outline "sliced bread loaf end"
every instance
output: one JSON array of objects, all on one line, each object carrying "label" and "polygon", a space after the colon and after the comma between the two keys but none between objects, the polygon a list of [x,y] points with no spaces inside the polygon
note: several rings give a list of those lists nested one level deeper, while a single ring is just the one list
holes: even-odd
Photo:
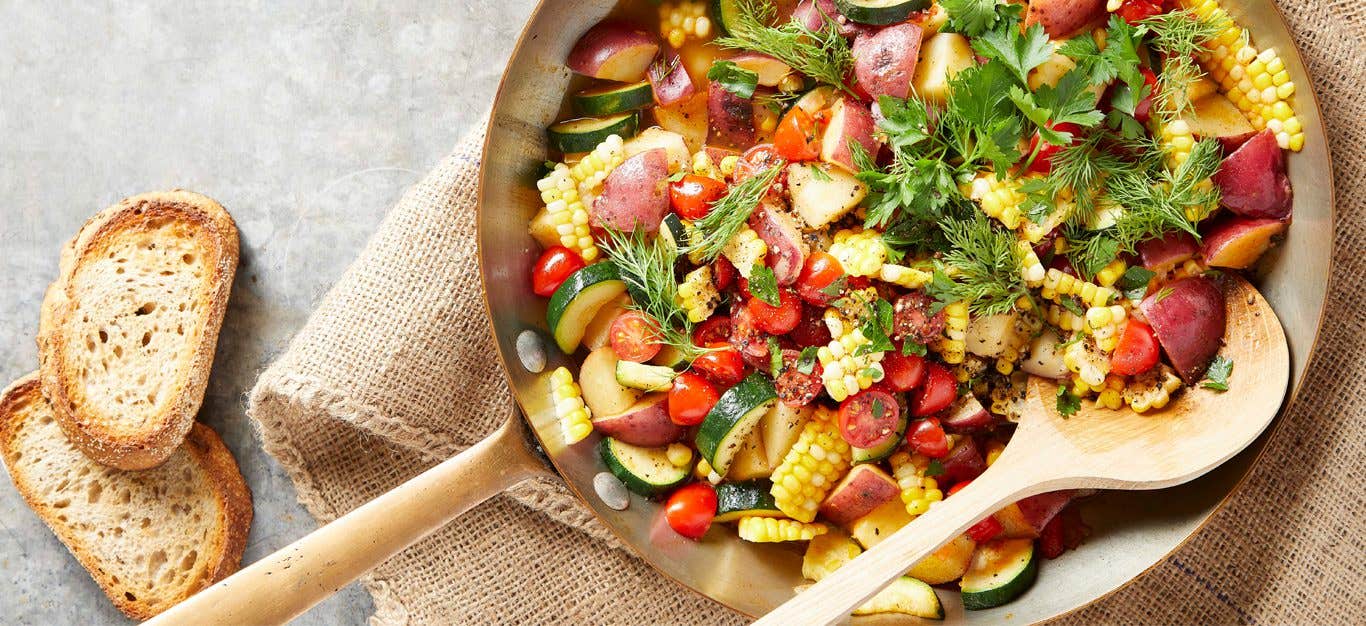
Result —
[{"label": "sliced bread loaf end", "polygon": [[43,390],[68,438],[93,460],[125,470],[155,467],[171,455],[189,431],[202,401],[239,254],[237,229],[227,212],[214,200],[191,191],[154,192],[129,198],[95,215],[62,250],[59,279],[51,285],[44,300],[38,339]]}]

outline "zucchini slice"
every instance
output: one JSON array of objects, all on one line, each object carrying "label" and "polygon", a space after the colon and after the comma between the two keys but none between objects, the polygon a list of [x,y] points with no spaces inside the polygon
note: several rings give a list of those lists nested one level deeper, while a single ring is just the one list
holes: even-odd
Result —
[{"label": "zucchini slice", "polygon": [[625,139],[635,135],[638,123],[638,115],[634,111],[607,116],[576,118],[559,122],[549,127],[548,134],[553,145],[562,153],[577,153],[590,151],[608,137],[615,134]]},{"label": "zucchini slice", "polygon": [[714,518],[714,522],[727,522],[736,521],[743,517],[786,517],[778,508],[770,492],[772,485],[768,480],[762,479],[737,483],[722,483],[716,486],[717,510]]},{"label": "zucchini slice", "polygon": [[724,476],[736,454],[744,444],[745,438],[776,400],[776,393],[771,381],[765,375],[755,372],[722,394],[700,426],[695,439],[699,451],[717,473]]},{"label": "zucchini slice", "polygon": [[596,116],[611,115],[639,109],[653,102],[653,91],[648,79],[640,82],[623,84],[613,83],[587,88],[575,94],[573,100],[575,110],[585,115]]},{"label": "zucchini slice", "polygon": [[873,25],[888,25],[904,21],[913,13],[928,8],[931,4],[931,0],[835,0],[836,6],[843,15],[854,22]]},{"label": "zucchini slice", "polygon": [[851,447],[852,459],[853,464],[873,463],[890,456],[904,440],[909,421],[909,411],[899,409],[899,418],[896,428],[896,435],[887,439],[884,443],[867,448]]},{"label": "zucchini slice", "polygon": [[711,4],[711,9],[712,19],[719,27],[720,33],[724,35],[733,35],[732,27],[738,23],[741,12],[735,0],[713,0]]},{"label": "zucchini slice", "polygon": [[672,368],[660,365],[651,365],[623,360],[619,360],[616,365],[615,374],[617,382],[626,387],[647,391],[667,391],[671,386],[676,373]]},{"label": "zucchini slice", "polygon": [[865,603],[853,611],[853,615],[865,615],[889,613],[897,613],[941,621],[944,617],[944,611],[941,603],[931,586],[917,579],[904,576],[895,580]]},{"label": "zucchini slice", "polygon": [[1014,600],[1032,586],[1037,574],[1037,558],[1033,539],[997,539],[979,545],[966,572],[961,580],[962,598],[965,609],[974,610],[993,608]]},{"label": "zucchini slice", "polygon": [[601,308],[624,293],[627,289],[615,265],[611,263],[595,263],[579,270],[566,279],[551,297],[547,309],[547,324],[559,347],[567,354],[571,354],[577,349],[588,325]]},{"label": "zucchini slice", "polygon": [[607,436],[600,442],[600,454],[609,471],[620,480],[631,491],[644,496],[651,497],[667,492],[687,481],[689,477],[689,468],[674,465],[668,460],[666,448],[650,448],[631,445]]}]

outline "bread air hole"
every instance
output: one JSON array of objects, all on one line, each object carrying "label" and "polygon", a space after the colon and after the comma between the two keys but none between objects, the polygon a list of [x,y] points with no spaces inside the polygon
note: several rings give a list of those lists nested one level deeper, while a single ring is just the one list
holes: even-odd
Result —
[{"label": "bread air hole", "polygon": [[[153,334],[149,331],[144,333],[142,337],[141,344],[143,347],[148,346],[150,342]],[[144,380],[139,382],[141,383],[146,381],[144,376]]]},{"label": "bread air hole", "polygon": [[108,339],[108,334],[105,330],[101,329],[98,333],[100,343],[107,343]]},{"label": "bread air hole", "polygon": [[187,253],[183,255],[181,259],[184,264],[188,265],[193,264],[195,260],[195,255]]},{"label": "bread air hole", "polygon": [[152,302],[149,302],[144,304],[136,310],[135,314],[140,316],[147,315],[153,312],[156,308],[156,304]]},{"label": "bread air hole", "polygon": [[87,489],[87,493],[88,503],[93,504],[98,503],[103,489],[102,485],[98,482],[91,482]]}]

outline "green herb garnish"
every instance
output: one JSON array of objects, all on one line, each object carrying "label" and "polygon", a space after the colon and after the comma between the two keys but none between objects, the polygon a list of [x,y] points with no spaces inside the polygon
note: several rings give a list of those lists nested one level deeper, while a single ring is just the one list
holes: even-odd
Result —
[{"label": "green herb garnish", "polygon": [[819,349],[815,346],[806,346],[801,352],[797,364],[797,369],[801,374],[808,375],[812,373],[818,360],[817,355]]},{"label": "green herb garnish", "polygon": [[777,14],[776,6],[766,0],[732,0],[736,18],[726,23],[730,35],[716,39],[712,43],[723,48],[751,50],[777,58],[795,70],[820,82],[850,91],[844,82],[853,66],[853,56],[848,43],[833,23],[828,22],[815,32],[794,20],[780,26],[770,26]]},{"label": "green herb garnish", "polygon": [[707,76],[708,80],[718,84],[727,91],[742,99],[749,99],[754,95],[758,82],[758,74],[742,68],[729,60],[722,60],[714,63],[708,71]]},{"label": "green herb garnish", "polygon": [[1220,354],[1213,359],[1206,372],[1205,376],[1206,380],[1200,385],[1205,388],[1223,392],[1228,390],[1228,379],[1231,374],[1234,363]]},{"label": "green herb garnish", "polygon": [[[1012,310],[1019,298],[1029,296],[1019,269],[1019,262],[1015,254],[1015,238],[1009,231],[998,229],[980,213],[976,213],[968,220],[946,219],[941,225],[952,247],[941,259],[942,267],[936,270],[926,291],[944,304],[960,301],[968,302],[970,312],[980,315],[1002,314]],[[947,267],[957,271],[951,280],[946,272]]]},{"label": "green herb garnish", "polygon": [[632,297],[629,307],[653,319],[657,324],[662,344],[673,347],[689,359],[703,351],[691,341],[692,324],[686,313],[677,303],[677,284],[674,279],[674,266],[679,254],[676,248],[668,244],[660,237],[650,238],[639,228],[627,233],[608,228],[602,246],[607,259],[616,265]]},{"label": "green herb garnish", "polygon": [[774,273],[769,267],[762,265],[756,265],[751,272],[748,284],[750,293],[756,298],[774,307],[780,306],[780,296]]},{"label": "green herb garnish", "polygon": [[1056,410],[1065,418],[1069,417],[1077,412],[1080,408],[1080,398],[1074,395],[1064,386],[1059,386],[1056,396]]},{"label": "green herb garnish", "polygon": [[937,459],[931,459],[927,465],[924,476],[929,477],[935,477],[943,475],[945,473],[945,469],[942,463]]},{"label": "green herb garnish", "polygon": [[766,193],[781,169],[780,165],[775,165],[731,187],[726,196],[715,202],[708,214],[694,223],[701,236],[696,238],[684,249],[684,253],[699,252],[704,262],[709,263],[715,260],[729,240],[746,225],[747,221]]}]

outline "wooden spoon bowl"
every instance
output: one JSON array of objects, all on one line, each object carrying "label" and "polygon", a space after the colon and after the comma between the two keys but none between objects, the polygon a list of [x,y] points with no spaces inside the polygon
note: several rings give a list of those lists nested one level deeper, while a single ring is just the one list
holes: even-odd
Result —
[{"label": "wooden spoon bowl", "polygon": [[990,469],[961,490],[848,564],[755,623],[759,624],[830,623],[841,619],[914,564],[965,531],[976,522],[1011,502],[1036,494],[1065,489],[1157,489],[1184,483],[1205,474],[1250,445],[1277,415],[1288,388],[1290,364],[1286,337],[1273,311],[1257,290],[1239,276],[1225,279],[1227,322],[1223,355],[1237,365],[1224,393],[1194,385],[1161,410],[1141,415],[1127,409],[1112,410],[1088,404],[1068,418],[1056,411],[1056,384],[1038,378],[1031,382],[1025,409],[1010,443]]}]

